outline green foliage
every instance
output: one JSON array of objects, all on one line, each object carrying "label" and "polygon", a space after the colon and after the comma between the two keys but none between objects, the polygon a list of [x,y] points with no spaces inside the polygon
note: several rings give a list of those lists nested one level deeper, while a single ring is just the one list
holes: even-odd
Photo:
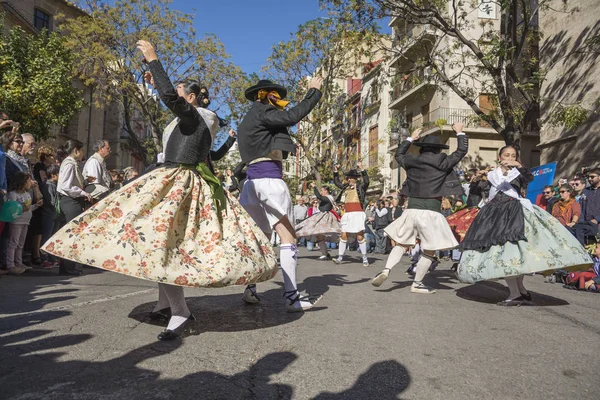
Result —
[{"label": "green foliage", "polygon": [[[416,0],[320,0],[321,6],[353,23],[355,28],[374,34],[380,31],[379,21],[394,18],[398,21],[396,34],[402,36],[405,31],[411,40],[396,40],[389,50],[389,59],[401,55],[402,67],[395,72],[400,75],[407,74],[427,65],[434,74],[433,80],[452,90],[468,104],[479,119],[501,134],[507,143],[517,140],[527,131],[540,129],[537,122],[539,115],[532,111],[538,109],[541,101],[554,102],[558,99],[541,99],[539,92],[546,73],[539,68],[539,27],[535,26],[540,10],[551,12],[578,12],[577,8],[565,1],[561,10],[554,9],[553,0],[539,0],[535,2],[516,0],[503,0],[495,3],[499,20],[476,19],[478,1]],[[571,128],[585,120],[581,107],[569,107],[565,109],[558,108],[551,120]],[[595,36],[587,39],[571,53],[600,53],[600,38]],[[495,99],[495,110],[483,110],[474,100],[481,92],[490,95]],[[423,27],[436,32],[433,38],[424,31]],[[480,37],[474,37],[475,28],[479,28]]]},{"label": "green foliage", "polygon": [[147,159],[147,149],[135,136],[128,127],[128,121],[134,110],[138,110],[146,121],[151,124],[155,151],[160,151],[162,131],[165,125],[173,118],[155,99],[142,77],[147,68],[142,62],[142,56],[136,48],[136,42],[142,38],[155,45],[160,61],[173,82],[191,78],[208,87],[211,98],[210,109],[215,111],[223,118],[240,119],[247,107],[247,103],[243,96],[243,90],[248,84],[248,79],[239,66],[231,63],[222,43],[215,35],[206,35],[198,39],[192,25],[194,16],[170,8],[171,0],[115,0],[108,5],[95,1],[88,1],[90,16],[65,20],[60,28],[68,35],[68,45],[78,56],[75,65],[78,77],[87,85],[94,86],[98,95],[96,100],[100,105],[117,100],[126,110],[125,129],[131,137],[134,150]]},{"label": "green foliage", "polygon": [[553,126],[563,126],[568,129],[574,129],[581,125],[588,119],[590,112],[580,105],[560,105],[559,103],[556,107],[550,118],[549,123]]},{"label": "green foliage", "polygon": [[37,35],[26,34],[20,27],[15,27],[8,32],[0,31],[0,108],[7,111],[12,120],[22,122],[21,132],[31,133],[39,140],[47,138],[50,134],[52,126],[65,126],[83,105],[81,94],[72,84],[73,75],[72,68],[74,56],[65,46],[65,40],[56,33],[49,33],[45,30]]},{"label": "green foliage", "polygon": [[302,149],[318,182],[331,176],[332,162],[332,155],[337,154],[336,143],[332,138],[322,145],[323,134],[331,135],[330,121],[343,122],[349,110],[346,96],[342,88],[348,76],[359,76],[365,63],[372,61],[374,45],[381,37],[357,28],[342,16],[333,16],[329,18],[318,18],[299,26],[296,32],[291,35],[288,41],[281,42],[274,46],[268,61],[269,66],[265,71],[272,79],[289,88],[288,97],[293,100],[300,100],[306,92],[308,79],[312,76],[319,75],[324,78],[322,89],[323,96],[318,104],[308,117],[300,125],[294,137]]}]

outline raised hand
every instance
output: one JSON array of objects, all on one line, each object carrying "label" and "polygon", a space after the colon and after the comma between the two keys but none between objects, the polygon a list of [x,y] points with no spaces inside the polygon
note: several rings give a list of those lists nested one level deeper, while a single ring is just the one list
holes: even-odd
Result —
[{"label": "raised hand", "polygon": [[145,61],[149,63],[158,59],[156,52],[153,46],[147,41],[143,40],[139,40],[136,44],[136,47],[141,51],[144,56]]},{"label": "raised hand", "polygon": [[452,129],[457,133],[463,132],[464,127],[464,123],[460,122],[456,122],[452,124]]},{"label": "raised hand", "polygon": [[320,90],[322,86],[323,80],[323,78],[319,76],[316,76],[312,78],[309,84],[309,89],[314,88],[318,90]]},{"label": "raised hand", "polygon": [[231,129],[229,131],[229,136],[232,137],[236,137],[237,133],[235,130]]},{"label": "raised hand", "polygon": [[361,161],[358,161],[357,164],[358,169],[361,171],[363,170],[363,166]]},{"label": "raised hand", "polygon": [[414,140],[418,140],[422,132],[422,128],[418,128],[411,134],[411,138]]},{"label": "raised hand", "polygon": [[146,83],[154,87],[155,85],[155,83],[152,75],[151,72],[147,71],[146,71],[144,75],[144,79]]},{"label": "raised hand", "polygon": [[7,128],[7,127],[11,127],[13,122],[12,120],[7,120],[0,122],[0,129]]}]

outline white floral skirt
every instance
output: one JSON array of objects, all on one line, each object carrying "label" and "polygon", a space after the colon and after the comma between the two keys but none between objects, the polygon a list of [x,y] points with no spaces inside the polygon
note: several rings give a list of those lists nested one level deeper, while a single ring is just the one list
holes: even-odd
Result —
[{"label": "white floral skirt", "polygon": [[43,246],[42,250],[58,257],[134,277],[156,282],[195,287],[219,287],[260,282],[271,279],[277,272],[276,256],[267,238],[233,196],[225,190],[226,202],[220,218],[209,185],[194,170],[183,168],[163,168],[153,170],[110,195],[70,222],[58,232]]}]

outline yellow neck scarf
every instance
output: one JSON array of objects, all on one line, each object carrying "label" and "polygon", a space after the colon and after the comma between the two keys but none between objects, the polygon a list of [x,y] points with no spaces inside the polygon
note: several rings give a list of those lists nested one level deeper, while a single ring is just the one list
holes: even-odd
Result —
[{"label": "yellow neck scarf", "polygon": [[270,104],[279,109],[283,110],[289,103],[289,101],[281,100],[280,94],[275,91],[267,92],[267,91],[263,89],[258,91],[258,100],[262,100],[266,98],[267,98]]}]

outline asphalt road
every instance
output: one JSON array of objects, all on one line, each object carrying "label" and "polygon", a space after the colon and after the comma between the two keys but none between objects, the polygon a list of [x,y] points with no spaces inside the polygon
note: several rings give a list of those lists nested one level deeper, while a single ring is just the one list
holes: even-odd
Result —
[{"label": "asphalt road", "polygon": [[527,277],[525,282],[533,295],[536,306],[505,308],[494,305],[508,294],[501,281],[467,286],[457,283],[447,263],[426,278],[439,291],[434,295],[410,294],[404,259],[381,288],[375,288],[368,282],[383,266],[382,256],[372,256],[372,267],[363,267],[356,252],[350,252],[351,260],[339,266],[316,260],[319,254],[301,249],[298,277],[301,289],[325,294],[317,309],[303,314],[285,314],[281,276],[259,286],[263,302],[251,307],[241,303],[242,288],[208,289],[186,289],[190,308],[198,319],[182,340],[161,343],[155,339],[162,327],[148,323],[146,317],[158,295],[155,284],[87,267],[83,277],[67,278],[45,271],[33,271],[22,277],[2,276],[0,280],[0,399],[437,399],[599,399],[597,384],[600,361],[597,344],[600,337],[600,295],[566,290],[558,284],[546,284],[540,276]]}]

